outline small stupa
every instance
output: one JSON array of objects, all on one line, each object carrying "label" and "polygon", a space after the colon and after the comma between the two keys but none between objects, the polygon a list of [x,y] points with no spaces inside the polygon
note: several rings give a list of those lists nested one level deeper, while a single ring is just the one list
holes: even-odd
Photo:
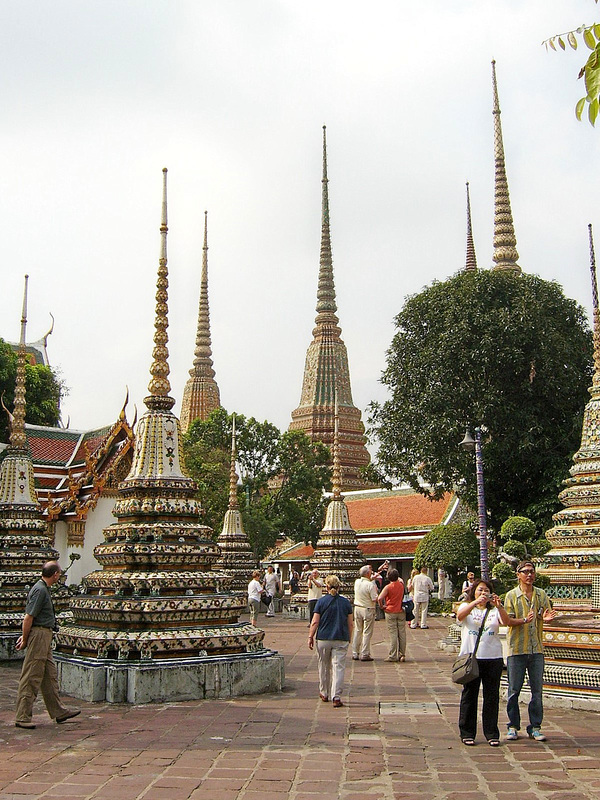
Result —
[{"label": "small stupa", "polygon": [[555,608],[562,613],[544,627],[544,645],[546,657],[545,684],[600,696],[600,546],[600,315],[592,229],[590,224],[589,235],[593,305],[594,373],[590,390],[591,398],[585,409],[582,430],[581,446],[574,456],[569,478],[564,481],[564,487],[558,498],[565,507],[553,516],[554,526],[545,533],[553,548],[537,560],[539,573],[549,577],[551,584],[547,591]]},{"label": "small stupa", "polygon": [[[34,484],[33,464],[28,448],[25,430],[26,398],[25,384],[27,303],[28,275],[25,281],[13,411],[10,415],[10,442],[0,466],[0,660],[23,659],[24,652],[15,651],[14,647],[21,632],[24,611],[29,590],[40,577],[42,565],[48,560],[58,560],[59,555],[51,544]],[[65,588],[63,596],[53,593],[56,611],[60,610],[68,605],[68,595]]]},{"label": "small stupa", "polygon": [[223,527],[217,541],[221,553],[215,566],[233,578],[232,588],[237,591],[246,592],[253,571],[256,567],[257,561],[251,548],[249,540],[244,528],[237,495],[237,487],[238,477],[235,466],[237,455],[236,440],[235,415],[233,415],[229,495],[229,504],[224,519]]},{"label": "small stupa", "polygon": [[199,523],[200,506],[196,498],[197,484],[184,474],[180,463],[181,433],[178,419],[173,415],[168,374],[167,169],[163,173],[163,199],[160,231],[161,243],[157,283],[154,345],[147,410],[138,423],[133,461],[129,476],[118,486],[119,497],[112,512],[118,520],[104,530],[104,542],[96,546],[94,555],[103,568],[83,578],[83,593],[72,600],[73,625],[64,625],[57,637],[56,658],[64,691],[84,699],[134,703],[233,696],[281,689],[283,677],[281,656],[262,648],[263,631],[238,619],[246,607],[246,594],[231,592],[233,577],[214,569],[220,550],[210,538],[210,528]]},{"label": "small stupa", "polygon": [[197,419],[206,420],[212,411],[220,407],[220,393],[215,377],[215,372],[213,365],[211,343],[209,302],[208,287],[208,248],[207,213],[205,210],[204,239],[201,278],[201,283],[195,351],[193,365],[189,373],[190,377],[185,385],[182,402],[181,421],[182,432],[186,433],[191,423]]},{"label": "small stupa", "polygon": [[340,456],[338,422],[338,408],[336,399],[334,409],[333,470],[332,477],[332,497],[327,508],[325,523],[320,533],[311,562],[312,566],[320,571],[322,577],[335,573],[341,581],[341,591],[349,600],[353,598],[355,581],[359,576],[360,567],[365,563],[363,555],[358,546],[356,533],[350,524],[347,506],[341,493],[342,475]]}]

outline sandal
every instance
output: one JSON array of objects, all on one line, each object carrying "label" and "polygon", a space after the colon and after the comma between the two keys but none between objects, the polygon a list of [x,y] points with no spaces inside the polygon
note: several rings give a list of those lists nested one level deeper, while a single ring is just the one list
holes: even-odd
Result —
[{"label": "sandal", "polygon": [[474,746],[475,744],[475,740],[472,738],[463,738],[462,741],[463,744],[467,746]]},{"label": "sandal", "polygon": [[500,744],[499,740],[495,739],[491,739],[493,740],[488,740],[488,742],[489,746],[494,747],[498,747]]}]

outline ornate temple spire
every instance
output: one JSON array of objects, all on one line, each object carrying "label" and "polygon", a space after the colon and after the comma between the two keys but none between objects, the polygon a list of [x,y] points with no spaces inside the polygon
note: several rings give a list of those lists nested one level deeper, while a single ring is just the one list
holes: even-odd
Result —
[{"label": "ornate temple spire", "polygon": [[25,418],[26,410],[25,376],[26,354],[26,335],[28,275],[25,275],[20,337],[17,364],[16,381],[14,396],[14,404],[11,423],[10,445],[15,449],[26,450]]},{"label": "ornate temple spire", "polygon": [[342,474],[341,469],[339,447],[339,418],[337,397],[336,395],[335,401],[334,424],[333,460],[332,483],[333,499],[340,499],[341,497]]},{"label": "ornate temple spire", "polygon": [[203,257],[202,262],[201,283],[195,352],[195,356],[189,378],[184,389],[182,404],[181,424],[184,433],[195,419],[206,420],[212,411],[220,406],[220,395],[218,386],[215,380],[215,372],[213,366],[211,343],[208,289],[208,254],[207,231],[207,211],[205,211]]},{"label": "ornate temple spire", "polygon": [[600,365],[600,317],[595,257],[592,228],[589,224],[590,265],[593,311],[594,371],[592,385],[589,390],[591,397],[585,408],[582,427],[581,445],[574,456],[569,478],[564,481],[564,488],[558,496],[564,508],[553,516],[554,526],[546,532],[546,538],[552,543],[552,549],[537,560],[541,566],[541,571],[551,579],[551,585],[548,591],[558,609],[587,611],[600,609]]},{"label": "ornate temple spire", "polygon": [[595,256],[592,225],[588,224],[589,240],[591,281],[592,285],[593,319],[594,366],[593,385],[593,390],[600,391],[600,316]]},{"label": "ornate temple spire", "polygon": [[313,338],[307,352],[299,407],[292,412],[291,430],[302,430],[314,441],[321,441],[329,446],[333,445],[334,433],[334,393],[339,405],[339,458],[344,470],[344,490],[365,488],[365,483],[360,474],[360,468],[369,464],[371,458],[365,445],[364,426],[361,420],[361,412],[353,405],[347,351],[341,336],[337,311],[332,258],[327,165],[326,127],[323,126],[323,158],[320,259],[315,325],[312,332]]},{"label": "ornate temple spire", "polygon": [[331,243],[327,167],[326,132],[326,126],[323,126],[323,156],[321,234],[320,263],[317,297],[317,315],[315,321],[317,325],[326,323],[337,326],[339,321],[336,315],[337,309],[334,280]]},{"label": "ornate temple spire", "polygon": [[162,207],[160,231],[161,238],[156,298],[153,361],[150,371],[152,378],[148,387],[150,394],[144,401],[149,410],[170,410],[176,401],[168,395],[171,389],[168,377],[170,371],[168,361],[168,281],[167,258],[167,169],[163,168],[163,184]]},{"label": "ornate temple spire", "polygon": [[467,181],[466,186],[467,212],[467,231],[466,254],[466,258],[465,271],[477,271],[477,266],[476,256],[472,232],[471,210],[470,201],[469,184]]},{"label": "ornate temple spire", "polygon": [[519,255],[516,248],[516,242],[506,172],[504,151],[495,67],[496,62],[492,61],[493,106],[494,134],[495,186],[494,245],[493,260],[496,264],[492,269],[513,271],[521,274],[521,268],[517,262]]}]

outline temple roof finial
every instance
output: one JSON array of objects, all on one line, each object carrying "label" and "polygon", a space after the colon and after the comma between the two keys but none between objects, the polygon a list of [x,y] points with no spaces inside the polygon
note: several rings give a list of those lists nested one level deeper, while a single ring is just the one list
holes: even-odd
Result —
[{"label": "temple roof finial", "polygon": [[592,224],[588,224],[589,238],[590,260],[590,266],[592,289],[593,319],[594,366],[593,387],[595,389],[600,388],[600,315],[595,256]]},{"label": "temple roof finial", "polygon": [[493,270],[506,270],[521,273],[521,268],[517,262],[519,255],[517,249],[506,173],[504,152],[496,76],[495,61],[492,61],[493,106],[494,134],[495,182],[494,245],[493,260],[495,264]]},{"label": "temple roof finial", "polygon": [[236,417],[234,413],[232,416],[232,428],[231,451],[230,476],[229,497],[228,509],[232,510],[237,510],[239,506],[237,495],[237,490],[238,476],[235,468],[235,464],[237,456],[236,439]]},{"label": "temple roof finial", "polygon": [[14,404],[11,419],[10,445],[16,449],[25,449],[27,444],[25,430],[26,401],[25,380],[26,350],[27,297],[28,285],[28,275],[25,274],[20,336],[17,363],[16,382],[14,396]]},{"label": "temple roof finial", "polygon": [[317,298],[317,316],[315,320],[317,324],[326,323],[337,325],[339,321],[336,315],[337,308],[336,301],[332,257],[328,192],[326,133],[326,126],[323,125],[323,166],[322,189],[322,222],[319,279]]},{"label": "temple roof finial", "polygon": [[145,398],[145,404],[151,410],[170,410],[176,401],[168,395],[171,389],[168,377],[170,371],[168,363],[168,350],[167,346],[168,338],[168,281],[167,258],[167,169],[163,168],[163,188],[160,232],[161,238],[156,298],[155,332],[154,339],[153,362],[150,370],[152,378],[148,387],[151,396]]},{"label": "temple roof finial", "polygon": [[476,256],[472,232],[471,209],[470,203],[469,182],[466,182],[467,215],[467,232],[466,255],[465,271],[473,271],[477,270],[477,265]]}]

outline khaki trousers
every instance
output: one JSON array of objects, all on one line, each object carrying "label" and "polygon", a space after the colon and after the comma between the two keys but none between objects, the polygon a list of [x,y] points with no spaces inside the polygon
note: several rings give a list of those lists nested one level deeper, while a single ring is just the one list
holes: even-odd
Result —
[{"label": "khaki trousers", "polygon": [[317,640],[317,646],[319,681],[319,690],[321,695],[330,698],[340,698],[344,687],[345,666],[348,647],[349,642],[338,640]]},{"label": "khaki trousers", "polygon": [[354,621],[355,625],[352,646],[353,657],[357,657],[364,658],[370,655],[370,643],[374,628],[375,616],[375,607],[367,608],[358,606],[354,606]]},{"label": "khaki trousers", "polygon": [[52,631],[46,628],[32,627],[28,639],[17,695],[16,722],[27,723],[31,722],[34,703],[40,689],[48,712],[52,719],[66,715],[70,712],[60,701],[56,666],[52,656]]},{"label": "khaki trousers", "polygon": [[385,615],[390,642],[390,646],[388,658],[397,662],[398,658],[406,655],[406,613],[403,611],[395,613],[386,612]]}]

